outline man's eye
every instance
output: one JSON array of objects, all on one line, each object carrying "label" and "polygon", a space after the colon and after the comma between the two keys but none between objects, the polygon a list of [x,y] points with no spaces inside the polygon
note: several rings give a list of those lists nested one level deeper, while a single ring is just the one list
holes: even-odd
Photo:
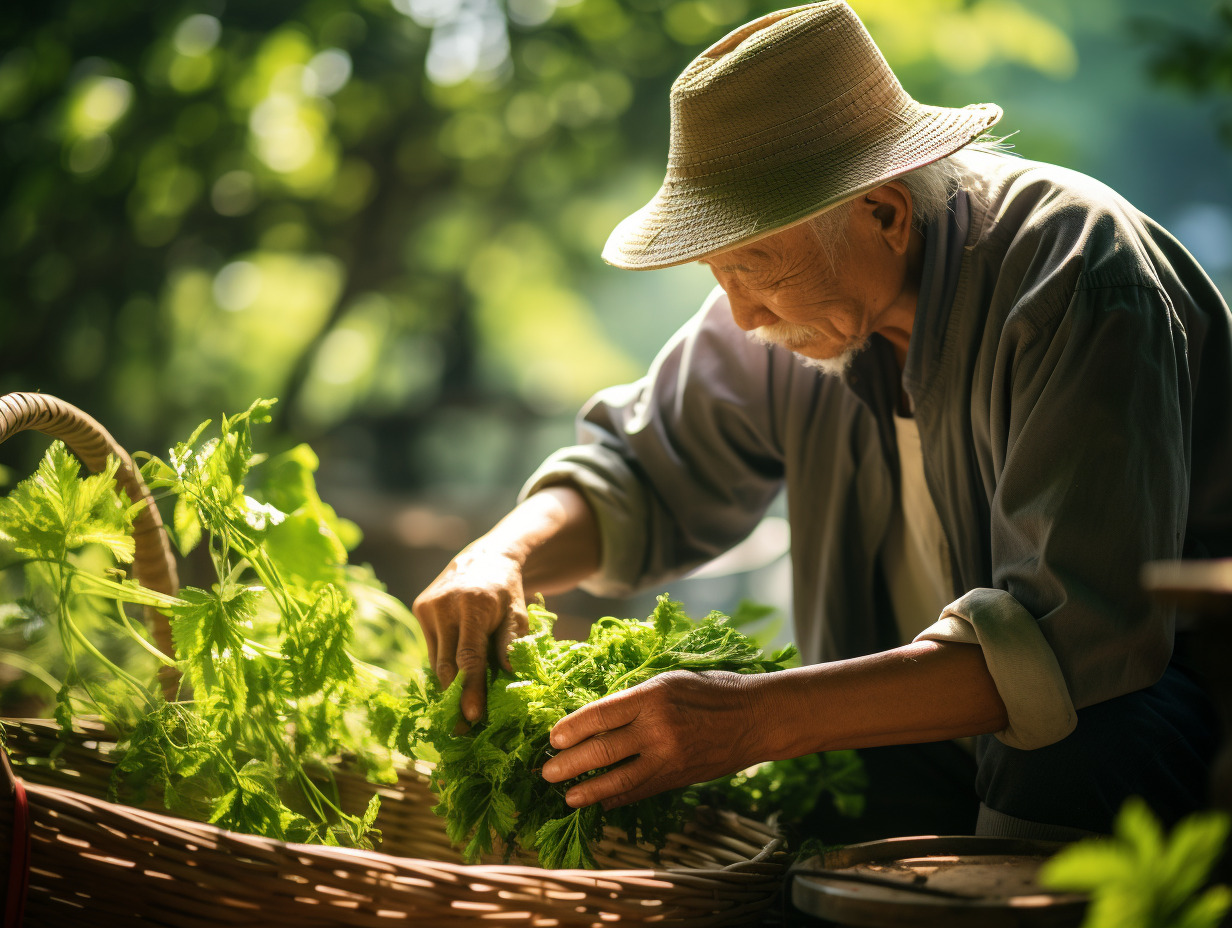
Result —
[{"label": "man's eye", "polygon": [[746,287],[753,290],[767,289],[777,286],[781,281],[781,276],[776,270],[769,268],[759,268],[740,275],[741,282]]}]

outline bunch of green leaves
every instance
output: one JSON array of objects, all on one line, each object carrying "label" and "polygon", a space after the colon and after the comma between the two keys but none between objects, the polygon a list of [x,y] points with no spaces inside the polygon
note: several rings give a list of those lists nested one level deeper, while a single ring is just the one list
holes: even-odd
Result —
[{"label": "bunch of green leaves", "polygon": [[[370,575],[346,563],[358,532],[320,499],[315,487],[316,456],[304,445],[269,460],[252,449],[252,426],[268,421],[272,401],[260,400],[239,416],[223,418],[217,437],[205,438],[206,422],[162,459],[149,457],[142,471],[151,490],[173,497],[172,532],[183,554],[203,545],[216,580],[207,588],[185,587],[174,598],[142,588],[115,568],[133,560],[132,528],[137,508],[114,488],[115,460],[100,474],[81,479],[78,463],[55,442],[36,473],[0,502],[0,530],[28,572],[36,571],[30,602],[46,601],[67,660],[66,678],[58,683],[56,714],[64,728],[81,712],[102,716],[119,735],[113,795],[138,802],[155,791],[172,810],[230,828],[287,840],[371,846],[378,803],[375,795],[362,815],[342,809],[329,780],[329,761],[349,754],[375,779],[392,776],[390,753],[370,737],[364,707],[385,677],[351,652],[355,616],[413,624],[408,613]],[[165,702],[152,671],[133,671],[108,658],[82,628],[77,616],[83,598],[106,603],[112,622],[155,662],[182,672],[180,700]],[[153,605],[169,616],[176,655],[163,655],[124,610],[125,604]],[[107,551],[110,567],[88,566],[87,548]]]},{"label": "bunch of green leaves", "polygon": [[[101,473],[80,478],[80,465],[61,442],[54,441],[31,477],[18,484],[0,503],[0,536],[4,541],[6,570],[21,571],[20,598],[7,605],[9,624],[23,626],[24,638],[53,638],[60,658],[53,673],[12,650],[3,652],[4,661],[27,671],[56,691],[56,715],[67,721],[75,699],[85,701],[101,716],[116,727],[124,725],[154,699],[152,666],[139,676],[119,664],[103,642],[107,637],[124,639],[161,664],[174,664],[170,658],[157,650],[123,610],[122,603],[163,606],[176,602],[127,580],[117,565],[130,564],[134,559],[133,522],[139,508],[114,487],[119,461],[110,457]],[[97,635],[101,623],[110,636]]]},{"label": "bunch of green leaves", "polygon": [[859,817],[864,809],[868,778],[858,753],[853,750],[839,750],[762,763],[706,784],[704,789],[715,797],[713,801],[749,817],[767,819],[773,816],[783,825],[792,825],[802,822],[826,796],[839,814],[853,818]]},{"label": "bunch of green leaves", "polygon": [[448,835],[470,862],[490,853],[500,843],[509,854],[518,846],[534,849],[542,866],[553,868],[595,867],[592,848],[607,824],[625,831],[630,840],[661,847],[694,803],[684,791],[669,792],[605,812],[598,804],[572,810],[563,799],[572,782],[548,783],[540,772],[550,753],[549,732],[567,714],[591,702],[671,670],[721,670],[749,673],[779,670],[796,654],[792,645],[769,655],[715,611],[698,623],[687,617],[679,604],[662,595],[648,620],[604,618],[595,623],[586,641],[558,640],[551,634],[555,616],[539,605],[529,607],[530,634],[513,642],[509,656],[512,673],[500,669],[490,678],[485,716],[467,729],[461,713],[461,678],[455,680],[442,694],[430,679],[399,702],[387,698],[373,703],[374,730],[398,750],[437,760],[434,783]]},{"label": "bunch of green leaves", "polygon": [[1134,796],[1119,811],[1113,837],[1084,840],[1062,851],[1046,863],[1040,872],[1040,883],[1055,890],[1089,892],[1093,898],[1082,928],[1216,928],[1232,905],[1232,889],[1223,884],[1204,888],[1213,866],[1223,852],[1229,831],[1229,816],[1219,812],[1197,813],[1183,820],[1167,836],[1144,801]]}]

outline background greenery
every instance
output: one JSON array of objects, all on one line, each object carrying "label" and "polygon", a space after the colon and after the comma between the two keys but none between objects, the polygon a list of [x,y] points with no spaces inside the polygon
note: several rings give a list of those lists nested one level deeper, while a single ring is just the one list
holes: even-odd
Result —
[{"label": "background greenery", "polygon": [[[309,440],[322,456],[321,492],[368,534],[361,552],[400,595],[411,598],[458,548],[510,506],[519,485],[547,452],[570,439],[572,412],[594,389],[636,376],[712,284],[697,266],[641,275],[609,269],[596,257],[612,225],[654,193],[665,162],[669,82],[701,48],[774,4],[736,0],[222,0],[151,5],[130,0],[56,0],[4,5],[0,22],[0,389],[54,392],[94,414],[128,447],[163,451],[203,417],[242,410],[257,395],[281,397],[273,445]],[[1142,0],[856,0],[855,6],[909,91],[930,104],[1001,103],[1018,152],[1073,167],[1103,179],[1175,231],[1228,293],[1232,282],[1232,173],[1225,141],[1232,140],[1232,5],[1188,0],[1159,5]],[[729,604],[741,592],[785,604],[784,532],[771,526],[742,565],[768,565],[743,581],[721,576],[681,593],[692,611]],[[25,438],[0,448],[0,458],[24,473],[45,445]]]}]

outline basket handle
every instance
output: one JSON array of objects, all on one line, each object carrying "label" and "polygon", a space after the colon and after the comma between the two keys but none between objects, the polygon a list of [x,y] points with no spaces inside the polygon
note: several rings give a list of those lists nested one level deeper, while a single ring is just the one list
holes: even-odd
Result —
[{"label": "basket handle", "polygon": [[[147,588],[169,595],[177,595],[179,586],[176,564],[160,514],[149,491],[129,455],[98,421],[75,407],[51,395],[15,392],[0,397],[0,442],[23,430],[32,429],[61,440],[83,463],[90,472],[98,472],[105,466],[108,455],[115,455],[121,463],[115,478],[133,502],[146,502],[134,521],[135,552],[134,567],[136,578]],[[157,647],[169,656],[174,656],[174,647],[168,618],[148,605],[144,612]],[[165,698],[175,700],[180,674],[173,668],[164,666],[159,669],[160,682]]]}]

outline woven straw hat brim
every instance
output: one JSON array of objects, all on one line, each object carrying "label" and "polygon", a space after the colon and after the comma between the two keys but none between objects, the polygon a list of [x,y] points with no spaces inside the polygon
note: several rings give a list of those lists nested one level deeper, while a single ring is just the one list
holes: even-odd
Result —
[{"label": "woven straw hat brim", "polygon": [[838,147],[762,172],[743,170],[667,181],[648,204],[621,222],[610,236],[602,254],[605,261],[620,268],[639,270],[662,268],[695,261],[761,239],[956,151],[978,138],[1001,118],[1002,109],[994,104],[978,104],[959,109],[930,106],[911,101],[908,108],[896,116],[890,132],[882,124],[866,135],[856,135]]}]

